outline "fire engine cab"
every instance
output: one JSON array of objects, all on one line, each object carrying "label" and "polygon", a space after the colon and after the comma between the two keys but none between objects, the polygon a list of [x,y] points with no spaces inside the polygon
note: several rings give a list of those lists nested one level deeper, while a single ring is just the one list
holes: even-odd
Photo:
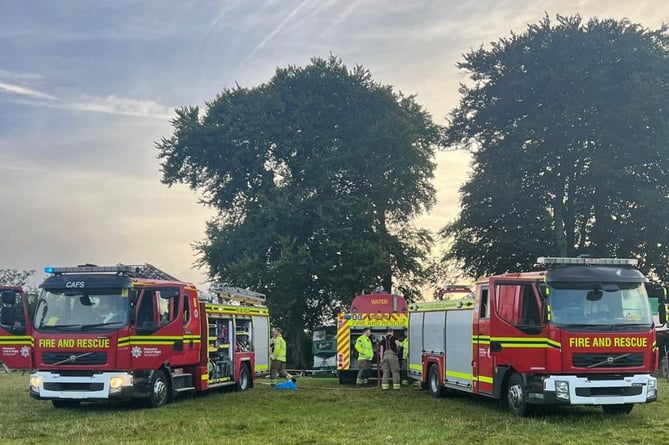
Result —
[{"label": "fire engine cab", "polygon": [[32,369],[32,347],[31,326],[28,314],[28,302],[24,290],[19,286],[0,286],[1,305],[0,310],[0,362],[6,369]]},{"label": "fire engine cab", "polygon": [[51,400],[55,407],[75,406],[84,401],[123,399],[143,399],[152,407],[162,406],[180,393],[200,391],[231,385],[242,391],[252,387],[254,376],[268,371],[269,355],[269,315],[264,303],[264,295],[244,289],[218,286],[209,294],[199,292],[194,285],[181,281],[149,264],[139,266],[123,265],[112,266],[46,267],[45,272],[52,274],[42,283],[33,321],[34,355],[36,372],[30,376],[30,394],[34,399]]},{"label": "fire engine cab", "polygon": [[514,415],[525,416],[537,405],[600,405],[607,414],[627,414],[638,403],[654,402],[657,398],[657,382],[650,372],[658,367],[654,326],[645,286],[646,278],[635,267],[635,259],[615,259],[540,257],[537,262],[545,267],[545,271],[496,275],[478,281],[473,297],[456,300],[412,304],[409,316],[409,376],[421,382],[437,398],[447,390],[457,390],[504,400]]}]

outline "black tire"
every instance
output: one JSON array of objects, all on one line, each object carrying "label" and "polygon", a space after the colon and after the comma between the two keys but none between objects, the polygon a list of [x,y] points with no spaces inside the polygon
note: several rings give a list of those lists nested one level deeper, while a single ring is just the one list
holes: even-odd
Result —
[{"label": "black tire", "polygon": [[245,391],[249,389],[251,380],[249,368],[247,364],[242,364],[241,367],[238,380],[235,387],[237,391]]},{"label": "black tire", "polygon": [[150,393],[148,403],[149,407],[156,408],[163,406],[168,402],[169,396],[169,384],[165,372],[162,370],[158,370],[153,373],[151,380]]},{"label": "black tire", "polygon": [[531,407],[527,402],[527,397],[525,385],[522,377],[518,374],[514,372],[511,376],[506,387],[506,400],[509,410],[515,415],[519,417],[525,417],[531,414]]},{"label": "black tire", "polygon": [[342,385],[353,385],[356,383],[357,371],[339,371],[339,383]]},{"label": "black tire", "polygon": [[53,407],[58,408],[75,408],[79,406],[81,402],[80,400],[66,400],[61,399],[57,400],[52,400],[52,403]]},{"label": "black tire", "polygon": [[602,407],[605,414],[612,415],[625,415],[629,414],[632,410],[634,406],[633,404],[623,404],[619,405],[603,405]]},{"label": "black tire", "polygon": [[428,374],[428,379],[427,386],[430,393],[433,397],[437,398],[442,397],[445,393],[440,377],[438,366],[436,364],[432,364],[429,369]]}]

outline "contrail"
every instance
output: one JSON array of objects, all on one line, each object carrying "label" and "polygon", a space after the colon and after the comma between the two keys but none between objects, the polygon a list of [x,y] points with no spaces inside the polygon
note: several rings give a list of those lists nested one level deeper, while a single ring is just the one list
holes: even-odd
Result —
[{"label": "contrail", "polygon": [[10,93],[44,99],[57,100],[58,98],[51,95],[23,87],[2,82],[0,82],[0,90]]},{"label": "contrail", "polygon": [[303,10],[310,2],[309,0],[303,0],[283,19],[275,29],[270,32],[268,36],[259,43],[243,60],[240,65],[244,65],[256,54],[276,35],[283,30],[288,22],[295,16]]}]

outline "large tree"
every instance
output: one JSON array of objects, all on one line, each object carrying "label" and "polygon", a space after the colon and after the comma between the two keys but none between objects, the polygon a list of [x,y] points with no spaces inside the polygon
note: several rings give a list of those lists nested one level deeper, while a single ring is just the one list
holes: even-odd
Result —
[{"label": "large tree", "polygon": [[468,148],[473,155],[473,175],[461,189],[462,210],[458,219],[444,228],[441,234],[455,240],[447,257],[462,261],[472,276],[532,268],[538,255],[571,256],[582,254],[640,258],[643,270],[669,281],[669,38],[666,25],[652,31],[626,21],[591,19],[585,24],[579,16],[558,18],[555,24],[547,17],[521,34],[515,34],[493,43],[490,49],[479,48],[466,54],[459,67],[469,72],[471,83],[462,86],[459,106],[452,112],[446,134],[448,145]]},{"label": "large tree", "polygon": [[283,327],[293,351],[292,360],[298,362],[304,329],[334,318],[334,312],[350,302],[355,294],[380,286],[411,297],[417,294],[426,274],[421,262],[431,241],[429,234],[412,226],[412,218],[434,205],[435,191],[432,185],[435,145],[440,139],[440,130],[413,97],[407,97],[373,81],[369,71],[359,66],[349,69],[336,57],[314,59],[306,67],[279,68],[269,82],[252,88],[237,87],[223,90],[201,113],[198,107],[182,107],[173,122],[174,134],[158,143],[164,182],[169,185],[181,182],[203,193],[203,202],[219,211],[218,217],[208,223],[206,239],[197,245],[199,264],[207,268],[210,278],[266,292],[273,319]]}]

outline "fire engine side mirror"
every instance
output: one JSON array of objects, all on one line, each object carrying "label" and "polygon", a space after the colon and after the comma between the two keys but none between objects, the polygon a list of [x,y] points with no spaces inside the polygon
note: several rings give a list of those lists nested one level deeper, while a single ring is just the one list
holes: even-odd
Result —
[{"label": "fire engine side mirror", "polygon": [[659,323],[664,326],[667,322],[666,304],[663,302],[658,305],[658,309]]},{"label": "fire engine side mirror", "polygon": [[136,320],[136,304],[138,300],[139,292],[137,289],[130,289],[128,294],[129,310],[129,323],[134,324]]},{"label": "fire engine side mirror", "polygon": [[130,289],[129,293],[128,294],[128,298],[130,305],[134,306],[138,299],[138,290],[136,289]]},{"label": "fire engine side mirror", "polygon": [[15,292],[11,291],[3,291],[2,294],[2,304],[5,305],[9,305],[14,306],[16,301],[16,297]]},{"label": "fire engine side mirror", "polygon": [[0,323],[5,326],[14,326],[16,319],[16,313],[15,308],[16,296],[13,291],[3,291],[2,294],[2,305],[0,319]]}]

